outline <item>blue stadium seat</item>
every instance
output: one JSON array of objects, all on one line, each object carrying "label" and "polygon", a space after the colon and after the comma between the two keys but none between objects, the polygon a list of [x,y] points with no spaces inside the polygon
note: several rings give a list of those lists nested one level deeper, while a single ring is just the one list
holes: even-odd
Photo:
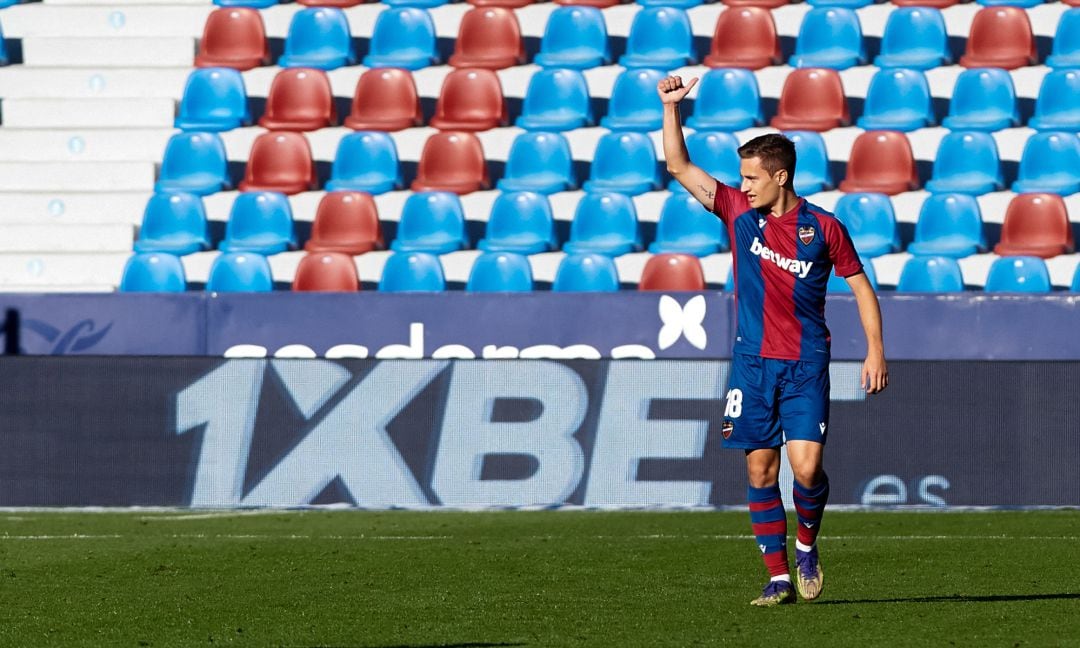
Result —
[{"label": "blue stadium seat", "polygon": [[355,64],[357,59],[348,21],[343,10],[335,7],[309,7],[296,12],[291,19],[284,46],[284,52],[277,63],[283,67],[305,67],[328,70]]},{"label": "blue stadium seat", "polygon": [[920,70],[927,70],[951,63],[951,54],[948,48],[948,37],[943,15],[938,8],[912,6],[893,9],[888,16],[882,37],[880,54],[874,58],[873,64],[881,68],[891,68],[895,67]]},{"label": "blue stadium seat", "polygon": [[576,184],[573,174],[573,163],[568,142],[564,136],[558,133],[544,132],[526,132],[518,135],[511,146],[503,178],[497,182],[497,188],[503,191],[529,191],[546,194],[572,189]]},{"label": "blue stadium seat", "polygon": [[1074,272],[1072,281],[1070,287],[1070,291],[1075,293],[1080,291],[1080,266],[1079,264]]},{"label": "blue stadium seat", "polygon": [[1024,147],[1019,166],[1018,179],[1012,184],[1012,191],[1019,193],[1046,192],[1066,196],[1080,191],[1080,139],[1075,132],[1038,132],[1029,137]]},{"label": "blue stadium seat", "polygon": [[[742,181],[739,174],[740,160],[737,150],[740,143],[733,134],[725,132],[711,132],[703,131],[688,135],[685,139],[688,152],[694,164],[725,184],[738,187]],[[676,180],[671,180],[667,188],[674,192],[683,192],[687,190]]]},{"label": "blue stadium seat", "polygon": [[179,258],[173,254],[154,252],[139,252],[130,257],[126,262],[118,289],[122,292],[183,292],[186,288],[186,280],[183,266]]},{"label": "blue stadium seat", "polygon": [[212,264],[205,290],[209,292],[271,292],[273,288],[273,278],[269,263],[263,255],[251,252],[225,252],[218,256]]},{"label": "blue stadium seat", "polygon": [[612,191],[636,195],[659,188],[659,178],[655,148],[651,139],[645,134],[633,132],[618,132],[602,135],[598,142],[590,169],[590,179],[584,183],[583,188],[590,192],[599,192]]},{"label": "blue stadium seat", "polygon": [[441,262],[436,255],[423,252],[395,252],[388,257],[384,265],[378,288],[379,292],[440,292],[446,290],[446,282]]},{"label": "blue stadium seat", "polygon": [[402,210],[396,238],[391,242],[391,249],[401,252],[419,251],[435,254],[444,254],[467,247],[468,243],[465,231],[465,222],[463,209],[458,195],[448,192],[417,192],[407,198]]},{"label": "blue stadium seat", "polygon": [[620,73],[615,82],[611,95],[606,116],[601,118],[600,125],[614,131],[631,131],[646,132],[660,129],[662,124],[662,105],[656,90],[657,85],[666,76],[662,71],[651,69],[628,69]]},{"label": "blue stadium seat", "polygon": [[962,130],[995,131],[1020,125],[1020,120],[1015,89],[1011,76],[1006,70],[995,68],[975,68],[963,71],[957,78],[950,101],[948,116],[943,119],[942,125],[951,130]]},{"label": "blue stadium seat", "polygon": [[971,195],[956,193],[932,194],[924,202],[920,210],[915,228],[914,240],[907,248],[908,253],[918,256],[946,256],[956,258],[961,258],[987,250],[987,245],[980,208],[976,199]]},{"label": "blue stadium seat", "polygon": [[1049,292],[1052,288],[1047,267],[1045,261],[1039,257],[1023,256],[1009,256],[996,259],[991,265],[984,288],[988,292],[1015,292],[1038,293]]},{"label": "blue stadium seat", "polygon": [[796,151],[796,165],[794,179],[794,186],[796,193],[803,196],[836,188],[832,176],[825,141],[820,133],[813,131],[788,131],[783,134],[794,143]]},{"label": "blue stadium seat", "polygon": [[563,245],[563,250],[569,254],[584,253],[595,253],[610,256],[618,256],[643,249],[642,239],[634,203],[629,196],[617,193],[586,193],[578,204],[571,225],[569,240]]},{"label": "blue stadium seat", "polygon": [[231,68],[212,67],[193,70],[187,79],[174,124],[176,128],[187,131],[208,131],[213,132],[226,131],[251,124],[252,116],[248,107],[246,89],[240,72]]},{"label": "blue stadium seat", "polygon": [[[827,292],[832,294],[841,293],[851,293],[851,289],[846,279],[835,274],[835,272],[831,272],[827,284]],[[860,259],[863,266],[863,271],[872,287],[876,290],[879,287],[874,266],[870,259],[860,253]]]},{"label": "blue stadium seat", "polygon": [[465,289],[471,292],[529,292],[533,290],[533,281],[531,267],[526,256],[508,252],[485,252],[475,259]]},{"label": "blue stadium seat", "polygon": [[389,67],[416,70],[430,66],[438,61],[436,46],[436,34],[433,20],[429,13],[423,9],[414,7],[402,7],[389,9],[379,13],[374,26],[368,54],[363,58],[363,65],[374,68]]},{"label": "blue stadium seat", "polygon": [[376,131],[360,131],[347,134],[340,139],[332,166],[331,177],[326,186],[327,191],[345,190],[362,191],[376,195],[400,188],[403,184],[396,146],[393,139],[388,133]]},{"label": "blue stadium seat", "polygon": [[1080,131],[1080,70],[1063,70],[1051,70],[1045,75],[1041,83],[1033,117],[1028,123],[1029,127],[1041,131]]},{"label": "blue stadium seat", "polygon": [[546,68],[588,69],[612,63],[612,56],[606,25],[602,12],[596,7],[576,5],[557,7],[549,16],[541,41],[539,53],[534,57],[534,63]]},{"label": "blue stadium seat", "polygon": [[730,247],[729,238],[726,228],[722,221],[709,211],[690,193],[672,193],[666,200],[661,211],[657,225],[655,238],[647,250],[653,254],[672,253],[692,254],[699,257],[707,256],[714,253],[727,251]]},{"label": "blue stadium seat", "polygon": [[887,195],[876,193],[849,193],[840,197],[834,208],[834,214],[847,228],[857,251],[861,257],[873,258],[899,250],[900,244],[899,235],[893,206]]},{"label": "blue stadium seat", "polygon": [[[7,51],[7,47],[3,32],[2,25],[0,23],[0,67],[9,64],[9,57]],[[0,1],[0,9],[4,6]]]},{"label": "blue stadium seat", "polygon": [[134,244],[134,251],[139,252],[159,252],[177,255],[184,255],[209,249],[208,221],[202,200],[194,194],[178,193],[156,193],[149,198],[144,211],[138,237]]},{"label": "blue stadium seat", "polygon": [[486,226],[485,237],[479,241],[478,248],[485,251],[503,251],[521,254],[535,254],[551,250],[557,247],[554,220],[550,204],[544,195],[526,190],[499,194],[494,201]]},{"label": "blue stadium seat", "polygon": [[552,131],[560,132],[593,125],[595,121],[587,84],[585,77],[581,72],[569,69],[543,69],[532,73],[522,105],[522,112],[515,122],[517,126],[527,130]]},{"label": "blue stadium seat", "polygon": [[906,261],[902,270],[896,291],[907,292],[960,292],[964,290],[963,278],[960,267],[955,258],[944,256],[915,256]]},{"label": "blue stadium seat", "polygon": [[222,7],[245,7],[257,9],[267,9],[278,4],[280,0],[213,0],[214,5]]},{"label": "blue stadium seat", "polygon": [[218,134],[210,132],[180,132],[170,137],[166,146],[158,179],[154,188],[156,192],[181,192],[202,195],[209,195],[230,187],[230,182],[227,170],[227,159],[223,141]]},{"label": "blue stadium seat", "polygon": [[789,63],[797,68],[807,68],[820,67],[841,70],[858,65],[866,65],[867,56],[860,23],[857,15],[852,9],[841,7],[821,7],[812,9],[804,15],[796,41],[794,54]]},{"label": "blue stadium seat", "polygon": [[1054,69],[1073,69],[1080,68],[1080,7],[1073,7],[1062,13],[1056,29],[1051,52],[1045,61],[1046,65]]},{"label": "blue stadium seat", "polygon": [[933,164],[932,176],[924,188],[932,193],[960,193],[979,195],[1003,189],[1004,183],[997,146],[993,136],[986,132],[974,131],[960,131],[947,134],[940,142]]},{"label": "blue stadium seat", "polygon": [[553,292],[614,292],[619,290],[620,284],[617,269],[613,260],[608,256],[590,253],[570,254],[563,258],[559,265],[552,288]]},{"label": "blue stadium seat", "polygon": [[718,68],[707,71],[701,78],[693,108],[693,113],[686,121],[687,126],[699,130],[737,131],[765,124],[761,103],[759,87],[752,70],[737,68]]},{"label": "blue stadium seat", "polygon": [[628,68],[648,68],[667,70],[694,63],[696,59],[693,52],[693,39],[689,17],[684,10],[668,6],[658,6],[641,9],[634,17],[629,34],[626,53],[619,58],[619,64]]},{"label": "blue stadium seat", "polygon": [[263,255],[270,255],[297,248],[297,242],[294,230],[292,210],[288,199],[284,194],[273,192],[243,192],[238,194],[232,205],[226,227],[225,236],[218,248],[225,252],[251,252]]},{"label": "blue stadium seat", "polygon": [[864,106],[863,115],[855,122],[858,127],[868,130],[891,130],[907,132],[931,125],[935,122],[929,85],[924,74],[918,70],[894,68],[880,70],[872,77]]}]

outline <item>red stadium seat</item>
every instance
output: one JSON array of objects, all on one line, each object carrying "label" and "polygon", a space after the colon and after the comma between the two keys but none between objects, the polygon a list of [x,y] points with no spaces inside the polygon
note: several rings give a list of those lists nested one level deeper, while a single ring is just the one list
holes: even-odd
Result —
[{"label": "red stadium seat", "polygon": [[412,74],[407,70],[395,68],[372,68],[361,74],[356,85],[350,113],[343,122],[346,127],[356,130],[398,131],[422,124],[422,112],[419,96]]},{"label": "red stadium seat", "polygon": [[355,292],[360,290],[360,283],[355,263],[352,257],[347,254],[335,252],[317,252],[306,254],[298,264],[292,285],[292,290],[298,292]]},{"label": "red stadium seat", "polygon": [[376,205],[371,195],[365,192],[347,191],[333,191],[325,194],[318,205],[312,226],[311,236],[303,248],[310,252],[338,252],[353,255],[357,255],[385,247],[384,239]]},{"label": "red stadium seat", "polygon": [[1002,6],[989,6],[981,9],[976,13],[972,21],[964,55],[959,60],[960,65],[970,68],[981,67],[993,67],[1007,69],[1013,69],[1036,64],[1037,58],[1037,50],[1031,24],[1026,11],[1020,7]]},{"label": "red stadium seat", "polygon": [[870,192],[891,195],[917,189],[919,185],[917,170],[910,143],[904,133],[895,131],[866,131],[859,135],[852,145],[848,160],[847,175],[838,188],[844,192]]},{"label": "red stadium seat", "polygon": [[735,67],[753,69],[758,69],[782,63],[782,55],[775,22],[770,11],[760,7],[747,6],[725,9],[718,16],[709,54],[704,59],[704,64],[712,68],[725,67]]},{"label": "red stadium seat", "polygon": [[254,141],[246,168],[244,180],[239,185],[240,191],[273,191],[289,194],[295,194],[315,188],[316,178],[311,150],[307,140],[302,133],[286,131],[271,131],[260,134]]},{"label": "red stadium seat", "polygon": [[452,70],[444,79],[433,117],[430,121],[430,126],[444,130],[482,131],[501,126],[505,126],[508,121],[506,106],[499,78],[494,71],[480,68]]},{"label": "red stadium seat", "polygon": [[792,70],[785,80],[780,96],[777,115],[769,122],[773,127],[782,130],[806,130],[823,132],[837,127],[850,125],[851,121],[848,105],[839,73],[835,70],[824,68],[805,68]]},{"label": "red stadium seat", "polygon": [[495,70],[518,65],[526,61],[520,26],[513,10],[500,7],[473,7],[462,16],[454,50],[448,62],[452,67],[474,67]]},{"label": "red stadium seat", "polygon": [[466,194],[478,190],[490,188],[491,184],[488,170],[480,140],[473,133],[458,131],[447,131],[433,134],[426,141],[419,160],[417,176],[410,186],[413,191],[444,191],[460,194]]},{"label": "red stadium seat", "polygon": [[638,289],[652,291],[697,291],[704,290],[706,286],[703,270],[699,260],[695,255],[675,253],[656,254],[647,261],[640,278]]},{"label": "red stadium seat", "polygon": [[194,64],[198,67],[228,67],[240,70],[246,70],[268,64],[270,57],[264,23],[258,10],[245,7],[223,7],[214,10],[208,15]]},{"label": "red stadium seat", "polygon": [[789,0],[722,0],[723,4],[732,7],[757,7],[767,9],[775,9],[789,4]]},{"label": "red stadium seat", "polygon": [[533,4],[540,0],[467,0],[470,5],[477,6],[494,6],[508,8],[521,8]]},{"label": "red stadium seat", "polygon": [[324,71],[310,68],[283,68],[273,79],[268,95],[265,114],[258,121],[259,125],[272,130],[285,130],[308,131],[330,126],[336,125],[337,117],[330,82]]},{"label": "red stadium seat", "polygon": [[994,247],[994,253],[1004,256],[1033,256],[1049,258],[1062,254],[1072,253],[1075,249],[1074,237],[1065,202],[1060,195],[1049,193],[1030,193],[1015,195],[1007,207],[1002,226],[1000,242]]}]

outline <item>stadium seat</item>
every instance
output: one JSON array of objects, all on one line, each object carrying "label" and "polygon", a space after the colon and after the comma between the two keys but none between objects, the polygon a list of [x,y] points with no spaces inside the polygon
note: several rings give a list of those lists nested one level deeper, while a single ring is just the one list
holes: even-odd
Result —
[{"label": "stadium seat", "polygon": [[852,193],[841,196],[835,205],[834,214],[847,228],[857,251],[861,257],[872,258],[898,251],[900,247],[900,241],[894,209],[888,196],[880,193]]},{"label": "stadium seat", "polygon": [[470,292],[529,292],[533,290],[533,280],[531,267],[526,256],[509,252],[485,252],[475,259],[466,284],[466,290]]},{"label": "stadium seat", "polygon": [[200,195],[208,195],[230,187],[230,182],[227,170],[227,160],[223,141],[218,134],[210,132],[180,132],[171,136],[166,145],[158,179],[154,187],[155,192],[182,192]]},{"label": "stadium seat", "polygon": [[422,125],[422,112],[419,95],[413,78],[409,70],[394,68],[373,68],[363,72],[357,80],[350,112],[343,122],[345,126],[354,130],[374,130],[391,132]]},{"label": "stadium seat", "polygon": [[1021,256],[1010,256],[997,259],[991,264],[984,288],[986,292],[1044,293],[1053,290],[1045,261],[1039,257]]},{"label": "stadium seat", "polygon": [[457,37],[454,42],[454,51],[447,62],[454,67],[474,67],[494,70],[519,65],[525,62],[525,53],[519,23],[513,11],[502,7],[473,7],[462,16]]},{"label": "stadium seat", "polygon": [[[703,131],[690,134],[685,138],[687,150],[693,163],[715,178],[727,185],[738,187],[742,182],[739,174],[740,160],[737,150],[739,145],[737,138],[732,133]],[[668,185],[668,190],[675,192],[686,192],[685,188],[674,178]]]},{"label": "stadium seat", "polygon": [[284,194],[273,192],[249,192],[238,194],[233,203],[226,226],[225,236],[218,248],[225,252],[252,252],[264,255],[270,255],[297,248],[291,205]]},{"label": "stadium seat", "polygon": [[619,64],[628,68],[648,68],[667,70],[695,63],[696,59],[693,50],[693,39],[689,17],[684,10],[668,6],[646,7],[636,13],[632,22],[628,39],[626,52],[619,60]]},{"label": "stadium seat", "polygon": [[363,192],[347,191],[328,191],[321,199],[316,209],[310,236],[303,248],[310,252],[339,252],[351,255],[357,255],[385,247],[383,235],[376,205],[371,195]]},{"label": "stadium seat", "polygon": [[631,198],[627,195],[615,193],[586,193],[578,204],[571,225],[569,239],[563,246],[563,250],[569,254],[588,253],[602,254],[614,257],[643,249],[636,209]]},{"label": "stadium seat", "polygon": [[247,252],[226,252],[216,257],[211,266],[205,290],[209,292],[270,292],[274,289],[271,269],[266,258],[260,254]]},{"label": "stadium seat", "polygon": [[475,191],[490,188],[491,184],[487,165],[480,140],[472,133],[460,131],[449,131],[432,134],[426,141],[419,160],[417,176],[411,185],[412,191],[447,191],[459,194],[466,194]]},{"label": "stadium seat", "polygon": [[194,69],[188,76],[174,123],[174,127],[187,131],[221,132],[252,124],[252,118],[247,102],[246,90],[241,74],[235,69],[220,67]]},{"label": "stadium seat", "polygon": [[994,139],[990,134],[977,131],[960,131],[949,133],[941,140],[934,158],[932,175],[925,188],[932,193],[964,193],[978,196],[989,192],[1004,189],[1004,182],[997,147]]},{"label": "stadium seat", "polygon": [[528,130],[539,131],[560,132],[593,125],[595,121],[587,84],[585,77],[581,72],[569,69],[542,69],[533,73],[528,84],[522,106],[522,112],[515,122],[518,127]]},{"label": "stadium seat", "polygon": [[269,131],[261,134],[254,140],[245,170],[245,177],[238,187],[242,191],[275,191],[291,195],[316,188],[316,176],[310,147],[303,133],[284,131]]},{"label": "stadium seat", "polygon": [[954,193],[930,195],[922,204],[915,227],[914,240],[907,248],[908,253],[918,256],[946,256],[954,258],[962,258],[985,251],[987,247],[980,207],[976,199],[972,195]]},{"label": "stadium seat", "polygon": [[396,145],[390,134],[378,131],[360,131],[347,134],[340,139],[332,166],[330,180],[325,184],[328,191],[346,190],[366,192],[372,194],[380,194],[402,188],[403,184]]},{"label": "stadium seat", "polygon": [[600,125],[614,131],[629,131],[646,132],[660,129],[662,125],[662,104],[656,90],[657,85],[666,76],[664,72],[652,69],[625,69],[616,79],[611,95],[606,116],[601,118]]},{"label": "stadium seat", "polygon": [[403,205],[396,238],[391,242],[391,249],[400,252],[427,252],[433,254],[444,254],[468,247],[468,242],[465,231],[465,220],[461,202],[455,194],[447,192],[420,192],[409,196]]},{"label": "stadium seat", "polygon": [[952,58],[948,45],[948,37],[943,15],[940,10],[926,6],[914,6],[895,9],[888,14],[881,43],[881,51],[872,63],[880,68],[902,68],[920,70],[928,70],[951,63]]},{"label": "stadium seat", "polygon": [[527,255],[539,253],[555,249],[557,245],[554,220],[550,204],[544,195],[527,191],[499,193],[494,202],[486,226],[485,237],[478,242],[478,249],[489,252],[504,251]]},{"label": "stadium seat", "polygon": [[613,260],[609,256],[589,253],[582,254],[568,254],[560,261],[552,287],[552,292],[614,292],[619,290],[620,284],[617,269]]},{"label": "stadium seat", "polygon": [[540,50],[533,62],[543,67],[582,70],[612,63],[612,55],[603,14],[598,8],[586,6],[567,6],[556,8],[549,16],[540,45]]},{"label": "stadium seat", "polygon": [[917,189],[919,185],[917,169],[910,144],[904,133],[893,131],[867,131],[857,136],[850,150],[845,179],[839,184],[839,189],[845,193],[860,192],[873,192],[891,195]]},{"label": "stadium seat", "polygon": [[516,137],[511,147],[503,176],[497,183],[497,188],[503,191],[529,191],[545,194],[549,194],[572,189],[577,185],[573,173],[573,162],[568,142],[564,136],[558,133],[542,132],[525,132]]},{"label": "stadium seat", "polygon": [[1024,147],[1020,162],[1017,180],[1012,185],[1012,190],[1017,193],[1046,192],[1069,195],[1080,191],[1080,139],[1075,132],[1037,132],[1029,137]]},{"label": "stadium seat", "polygon": [[355,292],[360,290],[360,282],[353,256],[337,252],[312,252],[304,255],[298,263],[292,284],[292,291],[297,292]]},{"label": "stadium seat", "polygon": [[439,59],[436,47],[436,34],[434,22],[430,14],[424,9],[412,7],[390,8],[378,14],[373,30],[368,53],[363,59],[363,65],[374,68],[400,68],[408,70],[418,70],[436,64]]},{"label": "stadium seat", "polygon": [[1074,272],[1073,278],[1070,287],[1070,291],[1075,293],[1080,291],[1080,266],[1079,264]]},{"label": "stadium seat", "polygon": [[657,225],[655,239],[648,247],[648,251],[654,254],[671,253],[691,254],[700,257],[729,250],[730,245],[727,231],[722,221],[710,212],[692,195],[684,192],[671,194],[666,200],[662,208]]},{"label": "stadium seat", "polygon": [[260,12],[255,9],[240,7],[216,8],[208,15],[201,38],[198,43],[198,51],[195,57],[195,66],[200,67],[227,67],[243,71],[268,64],[271,59],[264,25]]},{"label": "stadium seat", "polygon": [[726,7],[718,16],[710,46],[710,51],[703,61],[706,66],[713,68],[743,68],[755,70],[782,63],[782,55],[775,22],[770,11],[765,8],[752,6]]},{"label": "stadium seat", "polygon": [[379,292],[442,292],[447,288],[444,272],[438,256],[423,252],[395,252],[388,257],[384,265],[378,287]]},{"label": "stadium seat", "polygon": [[824,68],[793,69],[787,76],[782,87],[777,113],[769,123],[775,128],[782,130],[808,130],[822,132],[838,127],[850,125],[851,120],[848,106],[840,76],[835,70]]},{"label": "stadium seat", "polygon": [[686,121],[686,125],[696,130],[716,130],[732,132],[763,125],[765,121],[761,105],[759,86],[753,72],[739,68],[710,69],[702,76],[692,114]]},{"label": "stadium seat", "polygon": [[645,134],[633,132],[616,132],[603,135],[599,139],[590,168],[590,179],[584,183],[583,188],[589,192],[601,192],[612,191],[634,195],[658,189],[660,183],[655,148],[651,139]]},{"label": "stadium seat", "polygon": [[1043,77],[1035,106],[1034,115],[1028,123],[1029,127],[1041,131],[1080,131],[1080,70],[1064,70],[1052,70]]},{"label": "stadium seat", "polygon": [[186,278],[183,266],[179,258],[173,254],[154,252],[137,252],[126,261],[118,288],[119,292],[184,292],[186,288]]},{"label": "stadium seat", "polygon": [[638,286],[638,290],[651,291],[704,291],[706,286],[702,266],[697,256],[686,254],[669,253],[655,255],[649,258],[642,271]]},{"label": "stadium seat", "polygon": [[1045,61],[1046,65],[1054,69],[1073,69],[1080,68],[1080,5],[1075,5],[1078,7],[1070,9],[1061,14],[1055,33],[1050,54]]},{"label": "stadium seat", "polygon": [[865,65],[868,60],[859,19],[854,10],[841,7],[820,7],[811,9],[804,15],[795,44],[795,51],[790,61],[791,66],[798,68],[828,68],[836,70],[842,70],[858,65]]},{"label": "stadium seat", "polygon": [[[845,277],[838,276],[835,272],[831,272],[827,281],[826,288],[828,294],[842,293],[851,294],[851,288]],[[863,273],[872,287],[876,290],[879,288],[875,268],[870,259],[859,256],[863,267]]]},{"label": "stadium seat", "polygon": [[898,292],[960,292],[964,290],[963,276],[959,265],[956,259],[948,256],[914,256],[907,260],[903,267],[897,287]]},{"label": "stadium seat", "polygon": [[1049,258],[1062,254],[1068,254],[1075,251],[1074,237],[1065,202],[1059,195],[1051,193],[1031,193],[1015,195],[1007,207],[1002,226],[1000,242],[993,248],[995,253],[1004,256],[1026,256]]},{"label": "stadium seat", "polygon": [[357,59],[347,18],[343,10],[332,7],[314,7],[302,9],[294,14],[290,22],[284,48],[284,52],[277,64],[283,67],[303,67],[330,70],[355,64]]},{"label": "stadium seat", "polygon": [[194,194],[178,193],[155,193],[147,202],[134,246],[135,252],[158,252],[179,255],[185,255],[209,249],[208,221],[202,200]]},{"label": "stadium seat", "polygon": [[[2,24],[0,24],[0,66],[8,65],[10,61],[8,53],[8,47],[3,32]],[[0,4],[0,8],[3,8],[4,4]]]},{"label": "stadium seat", "polygon": [[1015,88],[1010,74],[1003,69],[991,68],[978,68],[963,71],[957,78],[952,93],[949,106],[949,114],[942,120],[942,125],[951,130],[974,130],[991,132],[1019,125],[1020,119]]},{"label": "stadium seat", "polygon": [[862,116],[855,122],[858,127],[868,130],[891,130],[907,132],[931,125],[935,122],[929,85],[925,76],[921,71],[908,69],[881,69],[871,79]]},{"label": "stadium seat", "polygon": [[783,134],[794,143],[796,151],[796,164],[794,178],[794,187],[797,194],[802,195],[807,195],[833,189],[835,185],[832,175],[824,138],[819,133],[812,131],[790,131]]},{"label": "stadium seat", "polygon": [[479,68],[453,70],[445,76],[430,125],[442,130],[483,131],[493,128],[507,125],[508,117],[501,84],[496,73],[491,70]]},{"label": "stadium seat", "polygon": [[972,19],[965,52],[959,61],[960,65],[969,68],[992,67],[1010,69],[1033,65],[1037,62],[1037,50],[1030,20],[1025,10],[1017,7],[998,6],[994,7],[984,7],[978,11]]},{"label": "stadium seat", "polygon": [[260,126],[272,130],[310,131],[336,125],[337,117],[330,81],[324,71],[310,68],[284,68],[277,73],[271,84],[267,99],[265,112],[258,122]]}]

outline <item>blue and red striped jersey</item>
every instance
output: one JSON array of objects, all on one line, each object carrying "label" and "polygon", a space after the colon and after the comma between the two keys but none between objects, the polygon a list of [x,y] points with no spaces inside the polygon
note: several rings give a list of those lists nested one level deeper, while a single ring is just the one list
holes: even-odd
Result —
[{"label": "blue and red striped jersey", "polygon": [[828,361],[830,357],[830,335],[825,319],[826,290],[829,274],[834,267],[838,276],[849,277],[862,271],[862,265],[845,226],[830,213],[801,199],[793,209],[779,217],[752,209],[743,192],[718,182],[713,211],[727,225],[733,253],[737,322],[734,352],[770,358],[793,360]]}]

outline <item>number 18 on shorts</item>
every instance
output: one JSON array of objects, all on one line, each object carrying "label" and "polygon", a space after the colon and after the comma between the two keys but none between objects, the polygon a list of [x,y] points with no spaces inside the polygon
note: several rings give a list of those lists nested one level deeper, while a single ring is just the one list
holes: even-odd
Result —
[{"label": "number 18 on shorts", "polygon": [[805,440],[825,444],[828,426],[830,389],[828,363],[775,359],[739,354],[734,355],[726,399],[722,432],[724,447],[750,449],[780,447],[786,440]]}]

